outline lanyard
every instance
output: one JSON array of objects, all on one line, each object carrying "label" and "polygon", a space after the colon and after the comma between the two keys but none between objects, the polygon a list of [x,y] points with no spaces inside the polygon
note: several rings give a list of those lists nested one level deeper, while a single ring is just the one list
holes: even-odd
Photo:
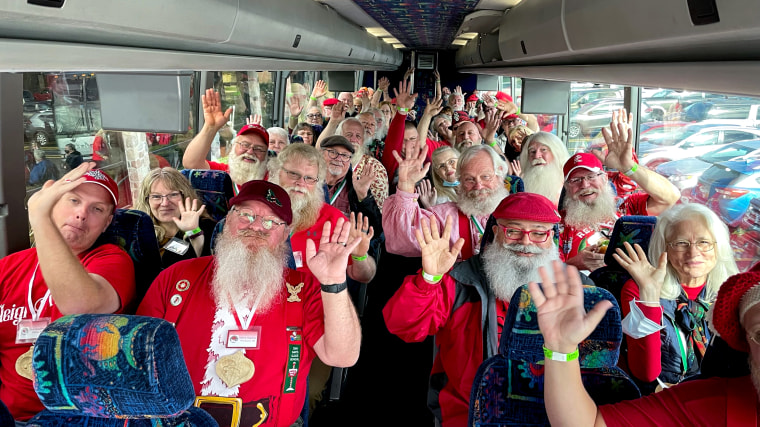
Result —
[{"label": "lanyard", "polygon": [[688,369],[688,359],[687,351],[685,347],[685,336],[682,340],[681,332],[673,319],[670,319],[675,331],[677,342],[678,340],[679,347],[681,354],[682,363],[683,367],[683,374],[685,375]]},{"label": "lanyard", "polygon": [[484,234],[484,230],[479,223],[475,218],[474,215],[471,215],[470,218],[472,222],[475,226],[480,236],[481,236]]},{"label": "lanyard", "polygon": [[331,198],[329,202],[330,205],[333,205],[335,201],[344,188],[346,183],[346,179],[345,176],[339,187]]},{"label": "lanyard", "polygon": [[233,193],[235,196],[239,194],[240,188],[237,183],[233,183]]},{"label": "lanyard", "polygon": [[[243,307],[237,304],[234,304],[234,314],[239,324],[243,330],[248,330],[252,321],[258,305],[262,296],[262,293],[259,293],[254,303],[252,308],[248,311],[247,307]],[[246,315],[238,315],[238,313],[246,313]]]},{"label": "lanyard", "polygon": [[[30,280],[28,288],[28,299],[27,299],[29,310],[32,316],[32,320],[35,321],[39,320],[41,312],[42,312],[46,303],[47,303],[50,296],[50,290],[48,289],[41,301],[40,307],[39,311],[36,311],[34,305],[32,298],[32,294],[33,284],[36,276],[36,272],[38,271],[39,264],[38,262]],[[52,300],[50,304],[52,307]]]}]

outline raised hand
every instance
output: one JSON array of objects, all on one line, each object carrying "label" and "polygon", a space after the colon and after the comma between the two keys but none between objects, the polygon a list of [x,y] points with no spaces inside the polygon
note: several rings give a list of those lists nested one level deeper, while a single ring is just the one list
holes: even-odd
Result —
[{"label": "raised hand", "polygon": [[204,96],[203,94],[201,97],[204,114],[204,126],[207,125],[211,127],[217,131],[223,127],[229,120],[232,110],[231,106],[223,113],[219,93],[213,89],[207,89]]},{"label": "raised hand", "polygon": [[396,150],[392,150],[392,154],[398,163],[397,169],[399,178],[397,188],[402,191],[413,192],[415,183],[426,176],[430,167],[430,163],[424,163],[428,150],[427,144],[421,144],[421,150],[417,151],[410,144],[406,148],[405,156],[403,159]]},{"label": "raised hand", "polygon": [[369,96],[368,90],[364,90],[366,91],[362,91],[360,97],[362,105],[362,112],[367,111],[371,108],[371,100]]},{"label": "raised hand", "polygon": [[414,66],[407,69],[407,70],[405,73],[403,80],[405,81],[409,79],[413,74],[415,70]]},{"label": "raised hand", "polygon": [[179,203],[178,207],[180,214],[180,218],[174,217],[172,219],[179,229],[184,232],[191,231],[199,227],[199,220],[205,209],[205,205],[201,204],[198,208],[199,200],[187,197],[183,203]]},{"label": "raised hand", "polygon": [[420,228],[416,228],[414,232],[421,249],[423,271],[434,276],[442,275],[448,272],[454,264],[464,244],[464,238],[459,238],[454,245],[450,246],[451,229],[453,220],[451,216],[447,216],[445,225],[442,236],[439,232],[439,225],[434,216],[429,220],[423,217],[420,223]]},{"label": "raised hand", "polygon": [[326,89],[327,87],[326,82],[322,80],[317,80],[311,94],[312,97],[319,98],[325,95],[327,91]]},{"label": "raised hand", "polygon": [[620,248],[616,248],[616,253],[613,254],[613,258],[628,272],[639,287],[640,300],[650,302],[659,302],[660,294],[665,277],[667,268],[667,252],[663,252],[660,257],[657,268],[653,267],[649,262],[646,255],[640,245],[636,244],[632,246],[628,242],[624,242],[625,252]]},{"label": "raised hand", "polygon": [[433,73],[436,81],[440,82],[441,78],[440,79],[440,74],[436,68]]},{"label": "raised hand", "polygon": [[487,107],[489,107],[493,108],[495,105],[495,100],[487,93],[483,93],[481,97],[481,99]]},{"label": "raised hand", "polygon": [[411,85],[405,79],[399,83],[398,91],[395,87],[394,92],[398,108],[404,108],[411,109],[414,105],[417,95],[416,93],[412,94],[411,91]]},{"label": "raised hand", "polygon": [[630,125],[632,122],[632,114],[626,114],[626,109],[622,108],[617,111],[613,111],[612,118],[609,129],[602,128],[602,133],[608,148],[608,153],[604,161],[604,165],[609,168],[616,169],[621,172],[625,172],[631,169],[635,163],[633,156],[633,133]]},{"label": "raised hand", "polygon": [[365,199],[368,195],[369,190],[372,183],[376,177],[374,167],[371,163],[367,163],[367,166],[363,169],[361,174],[354,173],[352,176],[353,185],[359,199],[361,200]]},{"label": "raised hand", "polygon": [[442,105],[443,101],[440,97],[435,97],[431,99],[428,99],[426,108],[425,109],[423,115],[427,116],[431,118],[440,113],[442,109]]},{"label": "raised hand", "polygon": [[516,159],[511,161],[509,165],[510,165],[511,171],[510,169],[510,174],[518,177],[522,175],[520,160],[519,162],[519,158]]},{"label": "raised hand", "polygon": [[390,82],[388,78],[386,77],[382,77],[378,80],[377,87],[378,89],[383,91],[387,93],[387,91],[390,86]]},{"label": "raised hand", "polygon": [[453,93],[455,94],[464,95],[462,91],[462,90],[461,86],[457,85]]},{"label": "raised hand", "polygon": [[484,129],[481,130],[484,143],[488,144],[494,141],[496,132],[501,124],[501,112],[494,109],[491,109],[485,113],[485,120],[486,124]]},{"label": "raised hand", "polygon": [[537,308],[539,328],[543,336],[546,348],[563,353],[572,353],[578,346],[596,327],[603,318],[607,310],[612,307],[612,303],[607,300],[600,301],[587,314],[584,308],[584,298],[582,285],[578,271],[573,266],[568,266],[565,272],[562,263],[553,260],[553,268],[556,285],[552,280],[545,267],[538,267],[539,274],[542,280],[542,288],[535,282],[530,282],[528,286],[534,303]]},{"label": "raised hand", "polygon": [[286,103],[289,109],[290,115],[292,117],[298,117],[303,109],[305,105],[302,105],[298,96],[293,96],[287,99]]},{"label": "raised hand", "polygon": [[437,196],[437,192],[434,186],[430,182],[429,180],[425,179],[419,182],[419,184],[417,187],[417,191],[419,195],[419,200],[425,209],[429,209],[436,204]]},{"label": "raised hand", "polygon": [[339,101],[338,103],[334,105],[331,111],[331,121],[334,120],[336,121],[331,123],[339,123],[345,116],[345,112],[346,105],[343,101]]},{"label": "raised hand", "polygon": [[337,284],[346,281],[346,270],[348,263],[348,257],[361,242],[361,238],[349,239],[351,224],[340,217],[330,234],[331,225],[330,221],[325,222],[321,235],[319,251],[317,253],[315,242],[311,239],[307,239],[306,246],[306,259],[308,268],[319,282],[323,284]]},{"label": "raised hand", "polygon": [[49,218],[54,206],[64,194],[75,189],[85,181],[84,174],[94,168],[96,164],[93,162],[84,162],[70,171],[57,181],[48,180],[43,184],[42,188],[31,196],[28,202],[28,209],[30,221],[33,227],[38,219]]},{"label": "raised hand", "polygon": [[369,218],[360,213],[356,214],[353,212],[350,213],[350,223],[351,227],[349,237],[349,241],[352,241],[359,237],[360,243],[351,254],[352,256],[361,257],[368,253],[370,242],[374,235],[374,231],[373,227],[369,226]]},{"label": "raised hand", "polygon": [[253,114],[246,118],[246,123],[247,125],[252,124],[262,125],[262,116],[259,114]]}]

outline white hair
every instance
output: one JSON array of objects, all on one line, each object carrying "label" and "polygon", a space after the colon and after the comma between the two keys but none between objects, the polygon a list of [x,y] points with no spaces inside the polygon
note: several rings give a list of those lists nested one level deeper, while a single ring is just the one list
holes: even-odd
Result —
[{"label": "white hair", "polygon": [[491,157],[493,164],[495,174],[503,179],[509,172],[508,165],[505,160],[498,155],[494,149],[487,145],[481,145],[474,145],[463,150],[459,158],[457,169],[458,174],[464,166],[475,158],[480,152],[486,152]]},{"label": "white hair", "polygon": [[289,137],[288,133],[284,128],[280,127],[271,127],[267,129],[268,135],[269,133],[270,138],[276,135],[278,135],[282,137],[287,141],[289,141]]},{"label": "white hair", "polygon": [[538,142],[549,147],[555,160],[561,169],[570,157],[569,153],[562,140],[555,135],[547,132],[540,131],[528,136],[524,141],[522,145],[522,149],[519,157],[522,170],[525,171],[531,168],[531,166],[528,153],[531,145],[535,142]]}]

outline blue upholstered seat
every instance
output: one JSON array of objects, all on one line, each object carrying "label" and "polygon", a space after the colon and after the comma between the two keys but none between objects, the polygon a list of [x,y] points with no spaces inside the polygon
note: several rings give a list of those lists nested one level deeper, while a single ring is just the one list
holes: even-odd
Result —
[{"label": "blue upholstered seat", "polygon": [[[483,362],[479,368],[472,386],[468,426],[549,426],[543,398],[544,370],[543,338],[538,327],[536,309],[526,285],[517,290],[511,299],[499,345],[499,353]],[[596,404],[605,404],[640,397],[639,390],[633,382],[617,365],[622,337],[620,310],[614,299],[606,290],[591,286],[584,286],[584,305],[587,310],[603,299],[612,301],[613,305],[595,331],[579,345],[581,372],[584,385]]]},{"label": "blue upholstered seat", "polygon": [[203,410],[192,407],[195,397],[193,385],[185,364],[178,336],[173,326],[164,320],[150,317],[121,315],[87,315],[66,316],[49,325],[40,336],[34,346],[33,362],[35,390],[46,409],[29,420],[29,426],[199,426],[217,426],[216,422]]},{"label": "blue upholstered seat", "polygon": [[219,221],[225,217],[229,209],[229,200],[234,196],[233,189],[233,184],[230,177],[226,172],[217,170],[197,169],[184,169],[181,172],[189,181],[206,207],[206,211],[214,220]]}]

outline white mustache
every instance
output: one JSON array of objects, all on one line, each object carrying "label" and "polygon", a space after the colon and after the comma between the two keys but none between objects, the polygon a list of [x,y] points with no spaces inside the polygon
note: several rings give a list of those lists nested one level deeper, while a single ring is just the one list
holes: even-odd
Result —
[{"label": "white mustache", "polygon": [[544,165],[548,163],[542,158],[535,158],[531,163],[532,166],[539,165]]}]

